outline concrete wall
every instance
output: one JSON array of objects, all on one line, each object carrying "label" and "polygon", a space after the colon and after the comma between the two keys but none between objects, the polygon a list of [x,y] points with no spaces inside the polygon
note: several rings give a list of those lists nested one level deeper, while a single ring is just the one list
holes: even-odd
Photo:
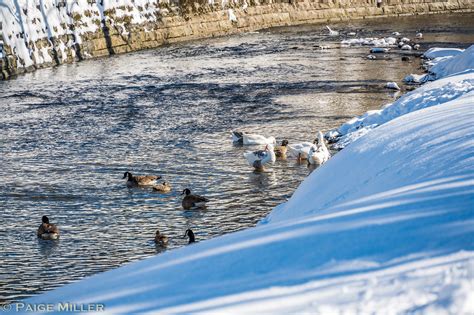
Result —
[{"label": "concrete wall", "polygon": [[[474,12],[474,1],[468,0],[383,0],[382,6],[378,8],[375,0],[266,0],[260,3],[256,0],[234,0],[215,3],[211,0],[181,0],[174,2],[155,0],[141,0],[154,1],[153,8],[136,4],[134,0],[122,0],[130,2],[130,6],[122,5],[106,10],[98,3],[105,0],[92,0],[82,0],[87,2],[80,11],[64,4],[65,14],[60,15],[56,26],[51,26],[50,16],[45,14],[34,16],[33,8],[20,8],[20,22],[26,24],[30,21],[43,27],[43,37],[38,29],[35,34],[25,35],[25,27],[17,27],[18,32],[10,29],[7,39],[3,33],[3,49],[0,63],[3,79],[15,74],[58,64],[157,47],[166,43],[237,33],[271,27],[377,17],[450,12]],[[137,20],[135,10],[143,17]],[[86,26],[85,20],[91,21],[92,25]],[[60,4],[55,3],[60,13]],[[7,19],[3,24],[10,23]]]}]

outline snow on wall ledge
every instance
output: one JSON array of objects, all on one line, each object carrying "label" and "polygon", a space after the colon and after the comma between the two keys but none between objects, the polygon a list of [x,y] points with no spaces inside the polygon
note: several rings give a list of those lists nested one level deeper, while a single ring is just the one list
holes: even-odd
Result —
[{"label": "snow on wall ledge", "polygon": [[207,37],[276,26],[375,16],[386,16],[453,11],[454,10],[474,11],[474,3],[469,0],[410,0],[408,4],[403,0],[391,0],[378,9],[373,0],[295,0],[195,0],[113,0],[0,0],[0,21],[3,26],[2,35],[5,44],[0,54],[3,79],[13,74],[33,70],[37,68],[95,57],[156,47],[165,43],[197,38]]}]

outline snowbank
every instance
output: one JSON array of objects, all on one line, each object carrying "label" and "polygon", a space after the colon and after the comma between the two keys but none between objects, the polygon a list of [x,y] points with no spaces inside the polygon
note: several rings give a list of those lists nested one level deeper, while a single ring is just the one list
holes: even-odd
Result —
[{"label": "snowbank", "polygon": [[454,50],[440,50],[434,51],[429,55],[435,55],[435,53],[443,53],[443,61],[437,63],[431,67],[428,75],[408,75],[404,80],[405,82],[420,83],[426,82],[430,80],[439,79],[413,91],[403,96],[393,103],[385,105],[382,109],[369,111],[358,117],[353,118],[338,128],[327,133],[326,137],[330,139],[337,139],[337,143],[333,147],[336,149],[341,149],[366,134],[371,130],[395,118],[408,113],[414,111],[448,102],[473,90],[474,90],[474,44],[467,49],[452,57],[446,57],[448,51]]},{"label": "snowbank", "polygon": [[443,57],[452,57],[461,54],[464,50],[465,49],[453,48],[443,48],[433,47],[435,48],[431,48],[424,53],[423,56],[424,57],[429,59],[433,59]]},{"label": "snowbank", "polygon": [[470,69],[474,69],[474,45],[468,48],[467,50],[454,48],[432,48],[423,54],[423,58],[428,59],[423,66],[429,73],[422,75],[410,74],[403,79],[407,83],[414,83],[416,84],[434,80],[461,72]]},{"label": "snowbank", "polygon": [[438,79],[470,69],[474,69],[474,45],[472,45],[462,53],[453,55],[449,58],[444,59],[432,65],[429,69],[429,73],[433,75],[434,79]]},{"label": "snowbank", "polygon": [[333,147],[341,149],[369,131],[393,119],[411,112],[425,108],[442,104],[448,102],[474,90],[474,68],[461,75],[449,77],[428,83],[421,87],[413,91],[406,94],[393,103],[385,105],[382,109],[369,111],[358,117],[353,118],[341,126],[337,130],[327,134],[328,137],[340,136],[339,140]]},{"label": "snowbank", "polygon": [[[24,301],[28,303],[104,303],[106,313],[216,313],[220,314],[291,313],[363,313],[394,314],[413,312],[424,314],[442,313],[453,314],[468,314],[474,311],[472,300],[474,289],[471,275],[474,262],[474,214],[472,209],[474,176],[474,129],[473,92],[453,98],[428,91],[427,84],[422,93],[447,100],[441,105],[422,109],[395,119],[372,131],[339,153],[307,178],[288,202],[278,207],[257,227],[175,250],[101,274]],[[458,79],[454,85],[467,84]]]}]

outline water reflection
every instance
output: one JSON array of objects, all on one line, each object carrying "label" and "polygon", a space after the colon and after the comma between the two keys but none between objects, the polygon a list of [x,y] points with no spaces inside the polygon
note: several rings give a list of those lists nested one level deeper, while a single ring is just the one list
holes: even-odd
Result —
[{"label": "water reflection", "polygon": [[53,255],[57,253],[60,240],[43,240],[39,238],[38,239],[38,247],[40,254],[43,258],[48,258]]},{"label": "water reflection", "polygon": [[275,172],[267,168],[263,171],[259,171],[253,170],[253,171],[249,173],[249,180],[251,184],[258,188],[262,191],[267,191],[265,190],[272,188],[270,187],[277,184],[277,178]]}]

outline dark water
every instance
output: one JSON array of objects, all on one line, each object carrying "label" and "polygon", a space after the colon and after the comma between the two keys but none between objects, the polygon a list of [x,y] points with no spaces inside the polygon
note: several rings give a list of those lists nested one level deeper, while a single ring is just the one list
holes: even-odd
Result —
[{"label": "dark water", "polygon": [[[228,37],[185,43],[142,52],[37,71],[0,84],[1,177],[0,196],[2,228],[0,232],[0,303],[18,300],[81,278],[162,252],[152,241],[156,228],[170,237],[169,249],[185,245],[184,232],[189,227],[197,232],[197,239],[202,240],[253,226],[274,207],[288,198],[310,170],[292,160],[278,161],[267,173],[255,174],[245,163],[242,154],[247,148],[232,146],[229,130],[240,129],[287,139],[292,143],[314,139],[316,131],[334,128],[354,116],[392,101],[396,95],[379,87],[386,81],[399,81],[407,74],[415,71],[420,62],[402,63],[396,52],[389,55],[393,60],[368,61],[364,58],[368,53],[368,47],[340,48],[338,43],[347,36],[327,37],[322,25],[274,29]],[[422,46],[467,46],[473,39],[472,14],[364,21],[335,25],[342,32],[358,30],[360,36],[389,36],[394,29],[411,38],[421,29],[425,35]],[[173,185],[173,192],[161,195],[148,189],[128,189],[121,178],[125,171],[141,174],[160,174]],[[186,187],[211,199],[207,210],[183,211],[179,194]],[[35,230],[46,213],[63,233],[59,242],[38,241]],[[330,49],[321,50],[318,45],[328,45]]]}]

